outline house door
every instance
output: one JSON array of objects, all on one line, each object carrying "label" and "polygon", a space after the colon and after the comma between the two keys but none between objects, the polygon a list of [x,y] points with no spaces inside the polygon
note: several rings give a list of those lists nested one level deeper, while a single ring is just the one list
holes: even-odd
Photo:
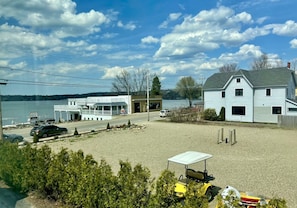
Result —
[{"label": "house door", "polygon": [[134,109],[135,113],[140,112],[140,103],[134,103]]}]

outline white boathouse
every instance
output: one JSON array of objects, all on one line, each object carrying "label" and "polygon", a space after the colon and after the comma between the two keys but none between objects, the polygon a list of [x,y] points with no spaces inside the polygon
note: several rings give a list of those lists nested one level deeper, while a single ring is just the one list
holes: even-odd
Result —
[{"label": "white boathouse", "polygon": [[113,118],[111,117],[115,115],[126,114],[131,114],[131,95],[121,95],[117,96],[102,96],[98,97],[76,98],[68,98],[68,105],[54,105],[54,115],[56,121],[63,121],[86,120],[109,120]]}]

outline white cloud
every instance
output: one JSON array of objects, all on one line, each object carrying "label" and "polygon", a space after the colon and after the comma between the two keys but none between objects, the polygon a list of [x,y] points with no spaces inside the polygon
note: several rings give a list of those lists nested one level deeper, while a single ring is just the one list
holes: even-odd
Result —
[{"label": "white cloud", "polygon": [[297,39],[294,39],[290,41],[291,47],[292,48],[297,48]]},{"label": "white cloud", "polygon": [[179,58],[190,57],[198,53],[218,49],[222,45],[227,47],[232,46],[236,46],[241,44],[256,37],[268,34],[269,30],[265,28],[249,28],[243,31],[242,30],[242,25],[249,25],[254,22],[251,15],[245,12],[237,14],[231,9],[226,7],[220,7],[214,9],[201,11],[195,16],[187,16],[182,23],[175,26],[171,33],[163,36],[160,40],[160,48],[155,52],[155,57],[174,57]]},{"label": "white cloud", "polygon": [[[258,46],[253,45],[249,44],[244,44],[246,45],[241,46],[239,50],[237,52],[233,53],[224,53],[217,59],[223,64],[221,65],[228,63],[237,63],[246,61],[250,61],[252,63],[255,58],[259,58],[264,53],[260,50],[262,49]],[[268,58],[268,65],[271,67],[278,67],[281,63],[282,61],[277,54],[267,53],[269,54],[266,54]]]},{"label": "white cloud", "polygon": [[0,47],[0,52],[1,58],[14,58],[25,55],[29,53],[35,56],[42,56],[53,51],[59,51],[61,46],[63,42],[56,38],[47,36],[40,34],[36,34],[24,28],[8,25],[7,23],[0,26],[0,40],[1,38]]},{"label": "white cloud", "polygon": [[133,31],[134,30],[136,29],[136,25],[132,22],[128,22],[126,25],[121,22],[123,21],[118,21],[117,25],[118,27]]},{"label": "white cloud", "polygon": [[105,79],[110,79],[114,78],[124,70],[129,72],[135,70],[136,70],[134,66],[120,67],[122,66],[114,66],[112,67],[107,67],[104,69],[105,73],[102,78]]},{"label": "white cloud", "polygon": [[181,15],[181,13],[172,13],[170,14],[169,14],[168,18],[163,22],[159,25],[159,28],[167,28],[167,27],[169,23],[174,21],[178,19]]},{"label": "white cloud", "polygon": [[199,67],[200,69],[204,69],[211,70],[219,68],[220,66],[219,62],[218,62],[215,60],[211,61],[202,63]]},{"label": "white cloud", "polygon": [[261,56],[263,53],[260,48],[259,46],[252,45],[248,44],[244,44],[246,45],[241,46],[237,52],[233,53],[222,53],[218,59],[224,63],[237,62],[239,62],[243,60],[249,60],[249,59]]},{"label": "white cloud", "polygon": [[104,33],[102,36],[103,39],[110,39],[115,37],[118,36],[118,33]]},{"label": "white cloud", "polygon": [[8,18],[12,18],[18,21],[20,25],[33,28],[37,31],[44,31],[49,32],[58,37],[74,37],[91,34],[100,31],[99,26],[110,21],[103,13],[96,11],[92,10],[86,13],[76,13],[76,3],[70,0],[25,0],[27,1],[19,0],[15,0],[13,1],[0,1],[0,8],[1,6],[0,16]]},{"label": "white cloud", "polygon": [[149,44],[154,43],[152,44],[157,43],[159,42],[159,39],[152,36],[148,36],[146,37],[145,37],[141,39],[141,43],[145,44]]},{"label": "white cloud", "polygon": [[162,66],[160,69],[160,73],[163,74],[175,74],[177,70],[176,67],[175,67],[172,65],[165,65],[167,66]]},{"label": "white cloud", "polygon": [[288,36],[296,36],[297,32],[297,23],[292,20],[288,20],[283,24],[271,24],[266,26],[267,28],[272,29],[272,31],[274,34]]},{"label": "white cloud", "polygon": [[259,18],[255,21],[259,24],[265,23],[263,22],[265,21],[269,18],[267,17],[263,17]]},{"label": "white cloud", "polygon": [[64,62],[60,62],[56,64],[50,64],[42,65],[41,69],[44,72],[52,74],[60,74],[65,75],[63,74],[71,75],[72,73],[79,72],[79,73],[88,72],[92,69],[98,70],[99,66],[95,64],[75,64]]}]

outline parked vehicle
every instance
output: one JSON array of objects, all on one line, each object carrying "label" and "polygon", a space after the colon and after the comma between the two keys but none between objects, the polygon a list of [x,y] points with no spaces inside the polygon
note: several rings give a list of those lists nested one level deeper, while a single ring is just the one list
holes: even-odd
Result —
[{"label": "parked vehicle", "polygon": [[[172,157],[168,159],[168,162],[167,169],[169,169],[169,165],[170,163],[174,163],[182,165],[185,167],[185,176],[181,174],[178,180],[178,181],[175,185],[175,192],[176,196],[180,198],[184,198],[186,193],[189,182],[193,181],[197,183],[201,184],[201,189],[200,187],[199,193],[206,196],[208,201],[211,201],[214,197],[213,185],[209,182],[215,179],[213,176],[208,174],[206,167],[206,160],[211,158],[213,156],[212,155],[205,153],[193,151],[188,151],[183,153],[182,153]],[[189,168],[189,166],[200,162],[204,162],[204,170],[202,171],[196,171],[192,169]]]},{"label": "parked vehicle", "polygon": [[163,110],[161,110],[159,114],[161,118],[162,117],[167,117],[169,113],[169,110],[165,109]]},{"label": "parked vehicle", "polygon": [[34,133],[37,132],[35,131],[41,127],[39,126],[35,126],[31,129],[30,134],[30,136],[34,136]]},{"label": "parked vehicle", "polygon": [[8,141],[14,143],[18,143],[23,141],[24,140],[23,136],[15,134],[3,134],[3,140]]},{"label": "parked vehicle", "polygon": [[[63,127],[59,127],[55,125],[43,125],[45,126],[41,126],[35,130],[36,135],[40,138],[45,137],[54,136],[58,135],[65,134],[68,132],[68,129]],[[31,131],[33,131],[34,127]],[[33,133],[34,136],[34,131]]]}]

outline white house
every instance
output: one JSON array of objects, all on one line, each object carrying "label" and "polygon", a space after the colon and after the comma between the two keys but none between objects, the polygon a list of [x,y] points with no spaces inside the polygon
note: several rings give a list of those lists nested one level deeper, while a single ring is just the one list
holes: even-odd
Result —
[{"label": "white house", "polygon": [[54,113],[56,121],[61,120],[71,121],[72,120],[108,120],[113,118],[111,117],[115,115],[126,114],[131,114],[131,95],[120,95],[118,96],[102,96],[98,97],[76,98],[68,98],[68,105],[54,105]]},{"label": "white house", "polygon": [[256,122],[273,123],[277,123],[278,115],[292,115],[297,116],[297,103],[295,98],[296,80],[295,72],[286,68],[273,68],[275,69],[252,70],[253,71],[241,70],[235,72],[217,73],[208,78],[203,86],[204,96],[204,109],[210,108],[215,109],[218,116],[223,106],[225,109],[225,117],[226,121]]}]

